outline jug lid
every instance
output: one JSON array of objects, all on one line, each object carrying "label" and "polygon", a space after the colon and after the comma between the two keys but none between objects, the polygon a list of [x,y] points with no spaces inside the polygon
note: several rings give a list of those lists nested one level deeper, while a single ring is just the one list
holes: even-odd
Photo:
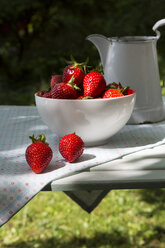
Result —
[{"label": "jug lid", "polygon": [[124,36],[122,37],[111,37],[107,39],[110,40],[112,42],[130,43],[142,43],[151,42],[159,39],[155,36]]}]

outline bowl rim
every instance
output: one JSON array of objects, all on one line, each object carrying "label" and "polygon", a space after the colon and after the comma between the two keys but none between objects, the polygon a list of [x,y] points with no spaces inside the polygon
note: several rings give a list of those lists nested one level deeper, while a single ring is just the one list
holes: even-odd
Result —
[{"label": "bowl rim", "polygon": [[44,100],[53,101],[61,101],[78,102],[76,101],[81,102],[100,101],[111,101],[119,99],[130,98],[133,96],[136,96],[136,91],[133,92],[135,93],[131,93],[131,94],[118,97],[108,98],[102,98],[86,99],[85,100],[79,99],[64,99],[48,98],[40,96],[37,95],[37,92],[34,94],[36,98],[39,98]]}]

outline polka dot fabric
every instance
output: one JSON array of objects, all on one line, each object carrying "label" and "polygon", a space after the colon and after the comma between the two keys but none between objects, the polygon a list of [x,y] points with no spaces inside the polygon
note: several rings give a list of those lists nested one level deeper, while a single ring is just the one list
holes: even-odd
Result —
[{"label": "polka dot fabric", "polygon": [[[63,159],[58,150],[59,138],[54,134],[53,134],[41,120],[37,111],[36,107],[22,106],[0,106],[0,113],[1,118],[0,125],[0,223],[1,227],[5,223],[44,187],[52,181],[71,174],[76,171],[80,171],[105,162],[110,161],[125,155],[148,148],[151,148],[165,143],[164,134],[165,136],[165,122],[162,122],[151,125],[126,125],[119,133],[112,137],[110,141],[107,145],[95,147],[85,148],[84,152],[77,162],[70,164]],[[47,139],[53,151],[53,158],[50,164],[42,174],[35,174],[28,165],[25,159],[25,151],[27,147],[31,142],[29,138],[30,135],[34,134],[35,136],[42,133],[46,134]]]}]

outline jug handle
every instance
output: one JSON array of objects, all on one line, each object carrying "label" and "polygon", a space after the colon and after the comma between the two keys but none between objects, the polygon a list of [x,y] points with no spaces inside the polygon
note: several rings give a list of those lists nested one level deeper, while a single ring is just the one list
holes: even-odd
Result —
[{"label": "jug handle", "polygon": [[152,30],[156,32],[157,36],[156,35],[157,39],[159,39],[161,35],[160,34],[160,33],[157,29],[162,26],[165,25],[165,19],[160,19],[162,20],[157,21],[152,28]]}]

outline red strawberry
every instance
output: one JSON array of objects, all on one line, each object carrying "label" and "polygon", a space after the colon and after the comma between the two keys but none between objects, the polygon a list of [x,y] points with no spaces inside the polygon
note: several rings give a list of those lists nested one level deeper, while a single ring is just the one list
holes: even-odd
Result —
[{"label": "red strawberry", "polygon": [[52,98],[51,91],[45,93],[41,96],[47,98]]},{"label": "red strawberry", "polygon": [[29,165],[35,173],[39,174],[40,173],[47,167],[51,160],[53,156],[53,154],[52,149],[48,146],[50,145],[46,142],[46,138],[44,134],[40,134],[36,139],[34,136],[35,135],[28,137],[31,138],[33,143],[27,147],[25,154],[26,160]]},{"label": "red strawberry", "polygon": [[43,96],[45,92],[46,91],[42,90],[40,91],[39,91],[35,94],[38,96]]},{"label": "red strawberry", "polygon": [[61,137],[59,144],[59,150],[61,154],[65,159],[67,161],[71,163],[78,159],[82,154],[84,150],[84,143],[82,139],[77,135],[74,133]]},{"label": "red strawberry", "polygon": [[106,93],[104,93],[102,98],[111,98],[125,96],[117,89],[108,89],[108,90],[104,92]]},{"label": "red strawberry", "polygon": [[100,73],[96,71],[93,71],[89,73],[84,77],[83,83],[84,93],[85,96],[97,97],[101,95],[104,91],[106,86],[106,83],[104,78]]},{"label": "red strawberry", "polygon": [[72,78],[73,75],[75,79],[75,82],[74,83],[78,85],[82,84],[85,74],[81,67],[77,65],[72,64],[74,65],[69,65],[64,68],[63,75],[63,82],[67,82],[66,83]]},{"label": "red strawberry", "polygon": [[51,78],[50,87],[52,88],[57,84],[62,82],[62,75],[55,75]]},{"label": "red strawberry", "polygon": [[84,100],[89,99],[93,99],[93,97],[87,96],[80,96],[76,99],[79,100]]},{"label": "red strawberry", "polygon": [[127,94],[129,87],[130,86],[125,87],[124,88],[120,82],[118,83],[120,84],[118,84],[114,82],[112,83],[111,83],[106,86],[106,90],[110,89],[108,88],[112,89],[116,89],[120,91],[123,95],[127,95]]},{"label": "red strawberry", "polygon": [[110,86],[108,87],[113,88],[117,88],[115,89],[119,88],[119,84],[118,84],[114,82],[108,85]]},{"label": "red strawberry", "polygon": [[85,62],[79,63],[74,60],[73,56],[71,56],[71,61],[69,63],[71,64],[69,65],[64,68],[63,75],[63,82],[67,82],[66,83],[72,78],[73,75],[75,80],[75,81],[73,82],[79,86],[82,84],[85,74],[87,66],[88,61],[88,57],[87,60]]},{"label": "red strawberry", "polygon": [[67,83],[62,82],[58,84],[57,83],[51,91],[52,98],[59,99],[76,99],[78,96],[77,90],[79,90],[79,87],[73,83],[74,79],[75,78],[71,78],[71,80]]},{"label": "red strawberry", "polygon": [[129,88],[126,93],[126,95],[134,94],[135,92],[133,89]]}]

